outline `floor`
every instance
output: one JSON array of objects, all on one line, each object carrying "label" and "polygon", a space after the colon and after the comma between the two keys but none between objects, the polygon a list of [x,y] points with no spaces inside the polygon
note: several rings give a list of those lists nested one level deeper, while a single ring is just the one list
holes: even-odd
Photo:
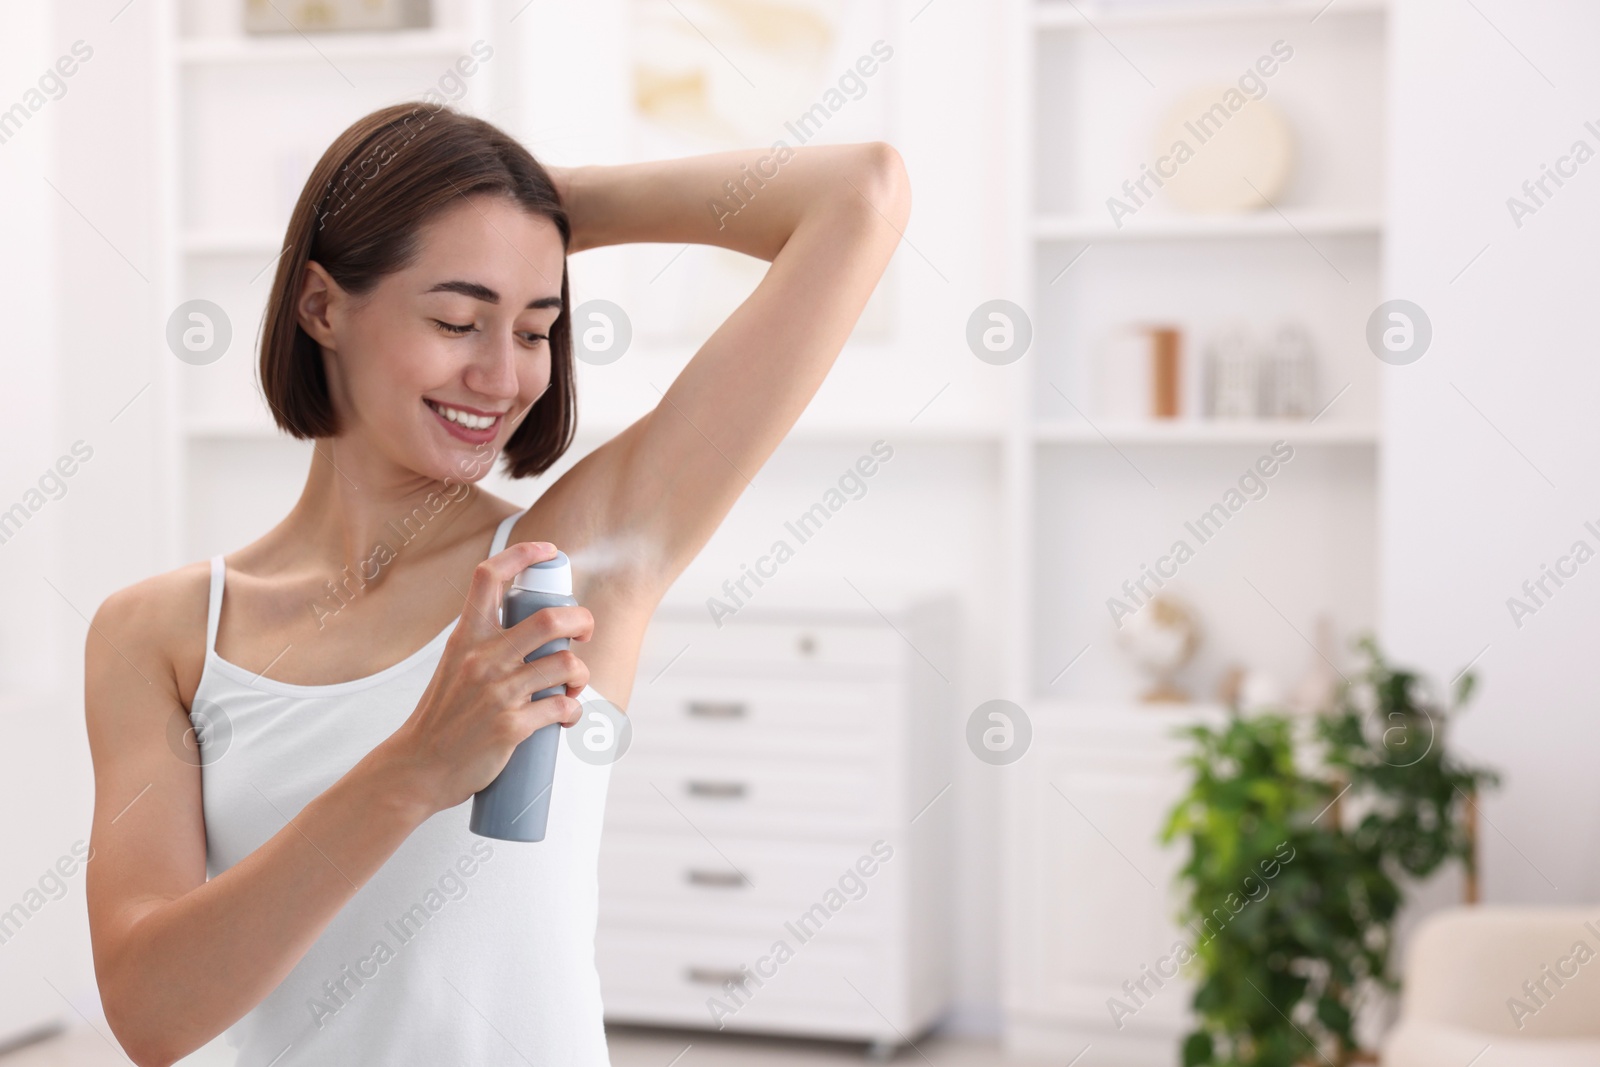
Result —
[{"label": "floor", "polygon": [[[609,1042],[613,1067],[821,1067],[871,1063],[862,1046],[735,1037],[718,1034],[627,1029],[611,1032]],[[123,1067],[130,1062],[97,1031],[84,1027],[0,1057],[0,1067]],[[939,1067],[1047,1067],[1039,1061],[1006,1059],[994,1044],[974,1041],[929,1038],[899,1052],[891,1062]],[[181,1062],[180,1067],[229,1067],[227,1054],[212,1055],[203,1050]]]}]

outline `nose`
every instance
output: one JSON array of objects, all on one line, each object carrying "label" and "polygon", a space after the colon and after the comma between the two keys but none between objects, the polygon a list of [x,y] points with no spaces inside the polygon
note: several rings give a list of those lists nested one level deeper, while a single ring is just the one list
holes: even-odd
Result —
[{"label": "nose", "polygon": [[463,381],[472,392],[498,400],[513,399],[518,393],[516,340],[512,334],[496,335],[485,331],[465,371]]}]

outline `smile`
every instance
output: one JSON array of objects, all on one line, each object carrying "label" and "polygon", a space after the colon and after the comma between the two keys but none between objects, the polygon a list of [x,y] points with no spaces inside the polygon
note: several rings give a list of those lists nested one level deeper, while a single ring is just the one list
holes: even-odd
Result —
[{"label": "smile", "polygon": [[503,415],[481,414],[425,399],[423,400],[450,433],[462,439],[477,442],[491,439],[497,430]]}]

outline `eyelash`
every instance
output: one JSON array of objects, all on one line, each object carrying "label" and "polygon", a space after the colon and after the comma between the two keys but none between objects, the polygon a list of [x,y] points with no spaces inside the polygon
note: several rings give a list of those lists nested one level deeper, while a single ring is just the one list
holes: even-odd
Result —
[{"label": "eyelash", "polygon": [[[463,336],[476,329],[472,324],[460,325],[449,323],[439,320],[431,320],[443,331],[452,336]],[[549,340],[547,335],[530,333],[531,343],[536,343]]]}]

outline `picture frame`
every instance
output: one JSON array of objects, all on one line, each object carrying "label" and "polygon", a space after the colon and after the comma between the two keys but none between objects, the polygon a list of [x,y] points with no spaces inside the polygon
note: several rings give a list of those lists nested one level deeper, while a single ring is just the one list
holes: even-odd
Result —
[{"label": "picture frame", "polygon": [[430,27],[432,23],[431,0],[245,0],[243,26],[245,33],[267,35],[312,32],[335,32],[392,31]]}]

